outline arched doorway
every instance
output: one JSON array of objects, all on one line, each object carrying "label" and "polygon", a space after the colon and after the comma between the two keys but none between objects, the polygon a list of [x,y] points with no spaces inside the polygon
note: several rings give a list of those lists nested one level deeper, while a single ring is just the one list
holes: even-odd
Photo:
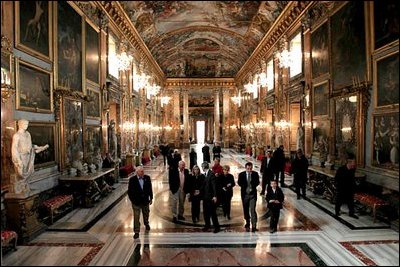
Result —
[{"label": "arched doorway", "polygon": [[196,121],[196,139],[198,144],[203,144],[205,139],[205,121]]}]

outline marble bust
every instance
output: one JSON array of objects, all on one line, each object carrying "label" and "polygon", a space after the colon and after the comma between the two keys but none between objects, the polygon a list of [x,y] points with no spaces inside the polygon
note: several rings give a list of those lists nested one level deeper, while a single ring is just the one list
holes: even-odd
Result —
[{"label": "marble bust", "polygon": [[81,151],[77,151],[75,154],[74,160],[72,163],[72,167],[76,169],[77,171],[77,176],[79,176],[87,174],[88,169],[87,168],[87,164],[85,163],[83,163],[83,152]]},{"label": "marble bust", "polygon": [[27,130],[29,123],[30,122],[24,119],[20,119],[18,122],[18,131],[13,135],[11,148],[12,160],[14,167],[16,175],[16,180],[14,183],[14,193],[29,193],[30,191],[28,181],[34,171],[34,166],[35,154],[43,151],[50,147],[49,145],[41,146],[33,145],[32,142],[30,133]]}]

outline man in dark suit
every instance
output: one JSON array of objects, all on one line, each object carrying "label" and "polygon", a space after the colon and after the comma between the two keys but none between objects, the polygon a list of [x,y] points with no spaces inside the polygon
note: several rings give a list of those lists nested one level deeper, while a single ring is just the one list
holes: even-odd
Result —
[{"label": "man in dark suit", "polygon": [[134,221],[134,239],[137,239],[139,237],[140,227],[140,213],[142,210],[143,217],[143,221],[146,227],[146,231],[150,231],[149,218],[149,206],[152,204],[153,196],[152,186],[150,177],[148,175],[144,175],[144,170],[142,166],[138,166],[136,169],[136,175],[130,178],[128,188],[128,196],[132,204],[133,213]]},{"label": "man in dark suit", "polygon": [[215,160],[215,158],[221,158],[221,145],[220,147],[219,143],[216,142],[212,150],[213,152],[213,160]]},{"label": "man in dark suit", "polygon": [[355,178],[355,167],[356,169],[355,156],[352,154],[348,155],[348,156],[346,165],[341,166],[337,171],[335,177],[336,192],[335,215],[340,217],[340,208],[343,203],[347,203],[349,210],[349,216],[358,219],[358,217],[354,212],[354,194],[356,185]]},{"label": "man in dark suit", "polygon": [[306,196],[306,189],[307,175],[309,163],[308,162],[302,151],[302,149],[298,149],[296,154],[296,158],[293,160],[292,167],[292,172],[294,175],[294,184],[296,188],[297,199],[300,199],[300,188],[302,191],[302,195],[304,199]]},{"label": "man in dark suit", "polygon": [[277,227],[280,215],[280,211],[283,207],[284,196],[282,190],[277,185],[277,180],[272,180],[271,182],[271,186],[267,187],[267,192],[266,196],[267,206],[271,212],[270,227],[270,233],[274,233],[277,231]]},{"label": "man in dark suit", "polygon": [[[275,179],[280,180],[280,185],[281,187],[285,187],[284,179],[285,179],[284,169],[285,167],[285,161],[284,146],[280,144],[279,148],[276,149],[273,154],[274,162],[275,175]],[[280,179],[279,177],[280,175]]]},{"label": "man in dark suit", "polygon": [[[253,165],[250,161],[245,164],[246,171],[241,172],[238,177],[238,184],[241,188],[241,194],[244,216],[246,222],[245,227],[246,231],[250,231],[250,219],[251,217],[252,231],[253,232],[257,231],[256,224],[257,226],[257,215],[256,210],[257,192],[256,187],[260,184],[259,177],[258,173],[252,170]],[[250,214],[248,213],[250,208]]]},{"label": "man in dark suit", "polygon": [[203,161],[206,162],[210,163],[210,149],[208,145],[206,144],[205,144],[202,149],[203,157]]},{"label": "man in dark suit", "polygon": [[268,186],[270,185],[270,181],[274,179],[274,171],[273,166],[274,166],[273,162],[272,153],[271,151],[267,151],[266,156],[262,159],[262,163],[260,168],[260,172],[262,175],[262,189],[260,195],[263,196],[265,195],[265,189],[268,184]]},{"label": "man in dark suit", "polygon": [[220,230],[218,219],[216,212],[217,202],[217,193],[215,177],[213,173],[209,168],[209,162],[203,162],[201,166],[203,170],[205,178],[201,191],[201,194],[203,198],[203,207],[205,226],[202,231],[207,231],[210,227],[210,216],[212,220],[214,227],[214,233],[218,233]]},{"label": "man in dark suit", "polygon": [[[173,218],[173,222],[177,222],[177,220],[186,220],[183,216],[184,212],[184,206],[186,194],[190,193],[190,175],[188,169],[185,168],[185,162],[181,160],[178,164],[178,168],[172,170],[169,176],[169,185],[171,193],[172,210]],[[180,207],[178,211],[177,205]]]}]

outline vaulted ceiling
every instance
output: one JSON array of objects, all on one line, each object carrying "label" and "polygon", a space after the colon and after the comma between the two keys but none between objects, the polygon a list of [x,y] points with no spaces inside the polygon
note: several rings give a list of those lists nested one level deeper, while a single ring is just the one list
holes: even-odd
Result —
[{"label": "vaulted ceiling", "polygon": [[246,61],[285,6],[288,1],[120,1],[123,8],[152,54],[154,58],[168,77],[234,77],[241,67]]}]

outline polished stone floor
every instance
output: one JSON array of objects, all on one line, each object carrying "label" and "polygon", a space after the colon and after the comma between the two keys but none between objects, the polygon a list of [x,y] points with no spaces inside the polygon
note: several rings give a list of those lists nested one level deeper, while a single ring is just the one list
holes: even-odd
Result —
[{"label": "polished stone floor", "polygon": [[[26,245],[18,247],[17,251],[8,253],[2,257],[2,265],[16,266],[25,265],[33,266],[68,265],[204,265],[289,265],[293,266],[308,265],[399,265],[399,235],[385,223],[378,221],[374,224],[370,215],[362,215],[358,221],[346,215],[346,207],[342,207],[343,214],[338,218],[333,215],[332,208],[321,199],[297,200],[294,192],[289,188],[284,188],[285,200],[277,233],[269,234],[269,219],[262,218],[266,211],[266,203],[262,197],[257,197],[258,231],[254,233],[244,231],[239,187],[234,187],[231,220],[224,218],[219,207],[218,212],[222,231],[216,234],[202,231],[203,221],[193,225],[191,220],[190,203],[186,202],[184,215],[186,220],[173,223],[169,205],[168,176],[160,157],[145,167],[145,173],[151,176],[155,195],[150,211],[151,232],[145,233],[143,224],[139,240],[132,239],[132,212],[130,203],[125,194],[127,187],[126,181],[122,181],[108,198],[101,200],[93,209],[77,209],[57,221],[45,232]],[[229,164],[236,180],[238,172],[244,170],[244,164],[251,160],[255,165],[254,170],[259,171],[260,162],[252,158],[229,149],[224,149],[221,165]],[[199,164],[202,158],[201,146],[196,146]],[[188,163],[188,150],[182,150],[183,159]],[[291,185],[291,177],[286,176],[286,184]]]}]

